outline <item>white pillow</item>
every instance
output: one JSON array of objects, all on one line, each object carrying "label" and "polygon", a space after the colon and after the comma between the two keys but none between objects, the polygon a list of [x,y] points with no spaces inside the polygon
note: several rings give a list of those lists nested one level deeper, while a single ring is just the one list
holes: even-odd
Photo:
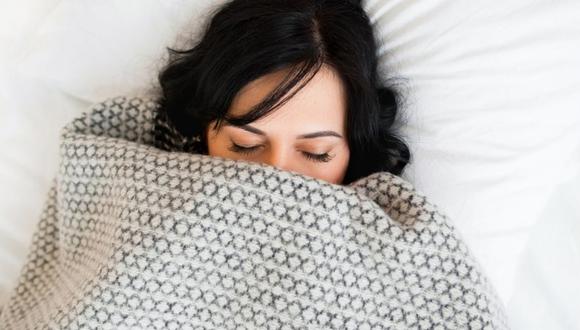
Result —
[{"label": "white pillow", "polygon": [[97,102],[112,95],[135,94],[155,86],[158,71],[165,65],[166,47],[184,44],[183,41],[197,38],[201,33],[201,29],[212,11],[225,1],[198,0],[194,1],[178,0],[167,1],[149,0],[98,1],[80,0],[63,0],[51,13],[46,22],[40,26],[30,47],[30,52],[20,65],[23,72],[47,82],[70,94],[92,103]]},{"label": "white pillow", "polygon": [[580,54],[580,26],[577,22],[580,6],[578,2],[561,3],[558,7],[552,2],[511,1],[493,4],[449,1],[413,2],[402,1],[380,1],[375,4],[387,10],[382,13],[371,8],[386,43],[383,49],[386,65],[396,69],[396,74],[408,78],[412,88],[412,105],[404,111],[413,118],[406,128],[415,156],[414,162],[405,174],[447,208],[465,232],[474,238],[528,228],[543,208],[553,186],[571,177],[577,168],[580,143]]},{"label": "white pillow", "polygon": [[[580,162],[580,26],[577,22],[580,12],[580,3],[572,1],[542,1],[512,0],[500,2],[465,2],[449,0],[418,1],[402,0],[369,0],[364,3],[384,45],[380,49],[382,65],[389,77],[406,77],[409,97],[402,114],[408,120],[402,131],[411,147],[413,161],[402,175],[442,207],[454,221],[486,269],[505,303],[509,304],[514,294],[517,269],[532,230],[555,187],[569,178]],[[224,0],[169,1],[137,0],[112,1],[62,0],[38,30],[18,68],[24,74],[83,102],[97,102],[106,97],[143,91],[154,86],[158,69],[164,64],[165,46],[171,45],[181,38],[196,38],[209,9],[217,8]]]},{"label": "white pillow", "polygon": [[[526,250],[543,248],[529,246],[542,241],[530,241],[530,234],[544,213],[555,187],[571,179],[580,170],[580,92],[580,2],[524,1],[480,2],[443,0],[431,1],[384,0],[367,2],[368,8],[383,40],[383,65],[394,70],[393,75],[407,77],[411,92],[409,105],[405,110],[410,122],[404,128],[414,159],[403,175],[447,211],[483,264],[511,312],[522,314],[521,298],[532,296],[515,290],[516,280],[524,280],[520,267]],[[538,321],[546,314],[528,310],[526,324],[546,324]],[[569,310],[559,310],[562,317],[575,322],[576,327],[580,327],[580,317]],[[571,261],[572,271],[580,279],[580,265]],[[575,258],[580,260],[580,243],[576,243]],[[543,298],[558,296],[553,292],[543,291]],[[561,287],[578,287],[576,283],[562,283]],[[569,248],[563,241],[554,250]],[[575,306],[580,306],[580,295],[576,295]],[[528,281],[538,275],[527,272]],[[544,269],[549,273],[557,273],[559,269]],[[580,196],[569,196],[580,203]]]}]

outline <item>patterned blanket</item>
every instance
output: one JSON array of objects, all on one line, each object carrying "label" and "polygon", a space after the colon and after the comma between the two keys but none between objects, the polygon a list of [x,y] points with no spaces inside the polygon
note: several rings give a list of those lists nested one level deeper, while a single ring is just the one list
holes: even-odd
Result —
[{"label": "patterned blanket", "polygon": [[0,329],[506,329],[504,309],[478,264],[447,217],[406,181],[387,172],[374,173],[349,185],[336,185],[266,165],[185,152],[190,142],[173,132],[160,115],[155,100],[135,97],[120,97],[101,102],[63,128],[60,147],[60,166],[47,200],[25,265],[10,298],[0,313]]}]

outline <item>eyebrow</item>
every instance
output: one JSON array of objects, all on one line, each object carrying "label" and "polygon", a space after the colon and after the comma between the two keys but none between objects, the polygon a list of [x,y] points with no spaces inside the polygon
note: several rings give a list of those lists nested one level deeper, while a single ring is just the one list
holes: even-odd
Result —
[{"label": "eyebrow", "polygon": [[[334,131],[317,131],[319,132],[315,132],[299,135],[298,138],[301,139],[309,139],[328,136],[342,138],[342,135]],[[258,135],[266,136],[266,133],[252,126],[248,125],[235,126],[235,125],[228,124],[226,125],[237,127]]]}]

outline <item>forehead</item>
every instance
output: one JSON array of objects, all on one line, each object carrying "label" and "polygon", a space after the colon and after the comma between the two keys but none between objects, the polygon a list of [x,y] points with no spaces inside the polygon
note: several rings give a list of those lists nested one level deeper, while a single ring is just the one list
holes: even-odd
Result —
[{"label": "forehead", "polygon": [[[309,126],[316,128],[331,128],[342,131],[344,126],[346,111],[346,102],[344,86],[338,74],[331,66],[323,65],[310,82],[288,101],[269,115],[254,122],[252,126],[290,129],[300,126],[306,130]],[[232,115],[237,116],[247,113],[251,108],[259,103],[283,81],[290,70],[286,69],[265,75],[251,82],[242,88],[233,101],[229,111]]]}]

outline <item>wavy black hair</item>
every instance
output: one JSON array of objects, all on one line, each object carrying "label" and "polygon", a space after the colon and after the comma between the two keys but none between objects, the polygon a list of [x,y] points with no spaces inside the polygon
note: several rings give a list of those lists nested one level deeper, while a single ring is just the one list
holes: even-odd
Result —
[{"label": "wavy black hair", "polygon": [[[211,122],[216,120],[215,129],[225,121],[233,125],[246,125],[274,111],[297,93],[316,74],[323,64],[329,65],[338,73],[346,88],[347,108],[347,139],[351,155],[343,185],[375,172],[384,171],[399,175],[410,160],[409,146],[395,133],[394,125],[400,103],[395,88],[383,86],[379,78],[377,51],[377,45],[370,20],[359,1],[353,0],[233,0],[225,3],[216,10],[206,25],[201,39],[193,48],[182,50],[168,48],[170,55],[169,63],[159,74],[161,93],[159,100],[160,110],[179,133],[186,137],[200,136],[200,152],[207,154],[207,141],[204,133]],[[241,117],[229,116],[228,110],[236,94],[248,83],[262,76],[281,69],[290,69],[286,79],[259,104]]]}]

